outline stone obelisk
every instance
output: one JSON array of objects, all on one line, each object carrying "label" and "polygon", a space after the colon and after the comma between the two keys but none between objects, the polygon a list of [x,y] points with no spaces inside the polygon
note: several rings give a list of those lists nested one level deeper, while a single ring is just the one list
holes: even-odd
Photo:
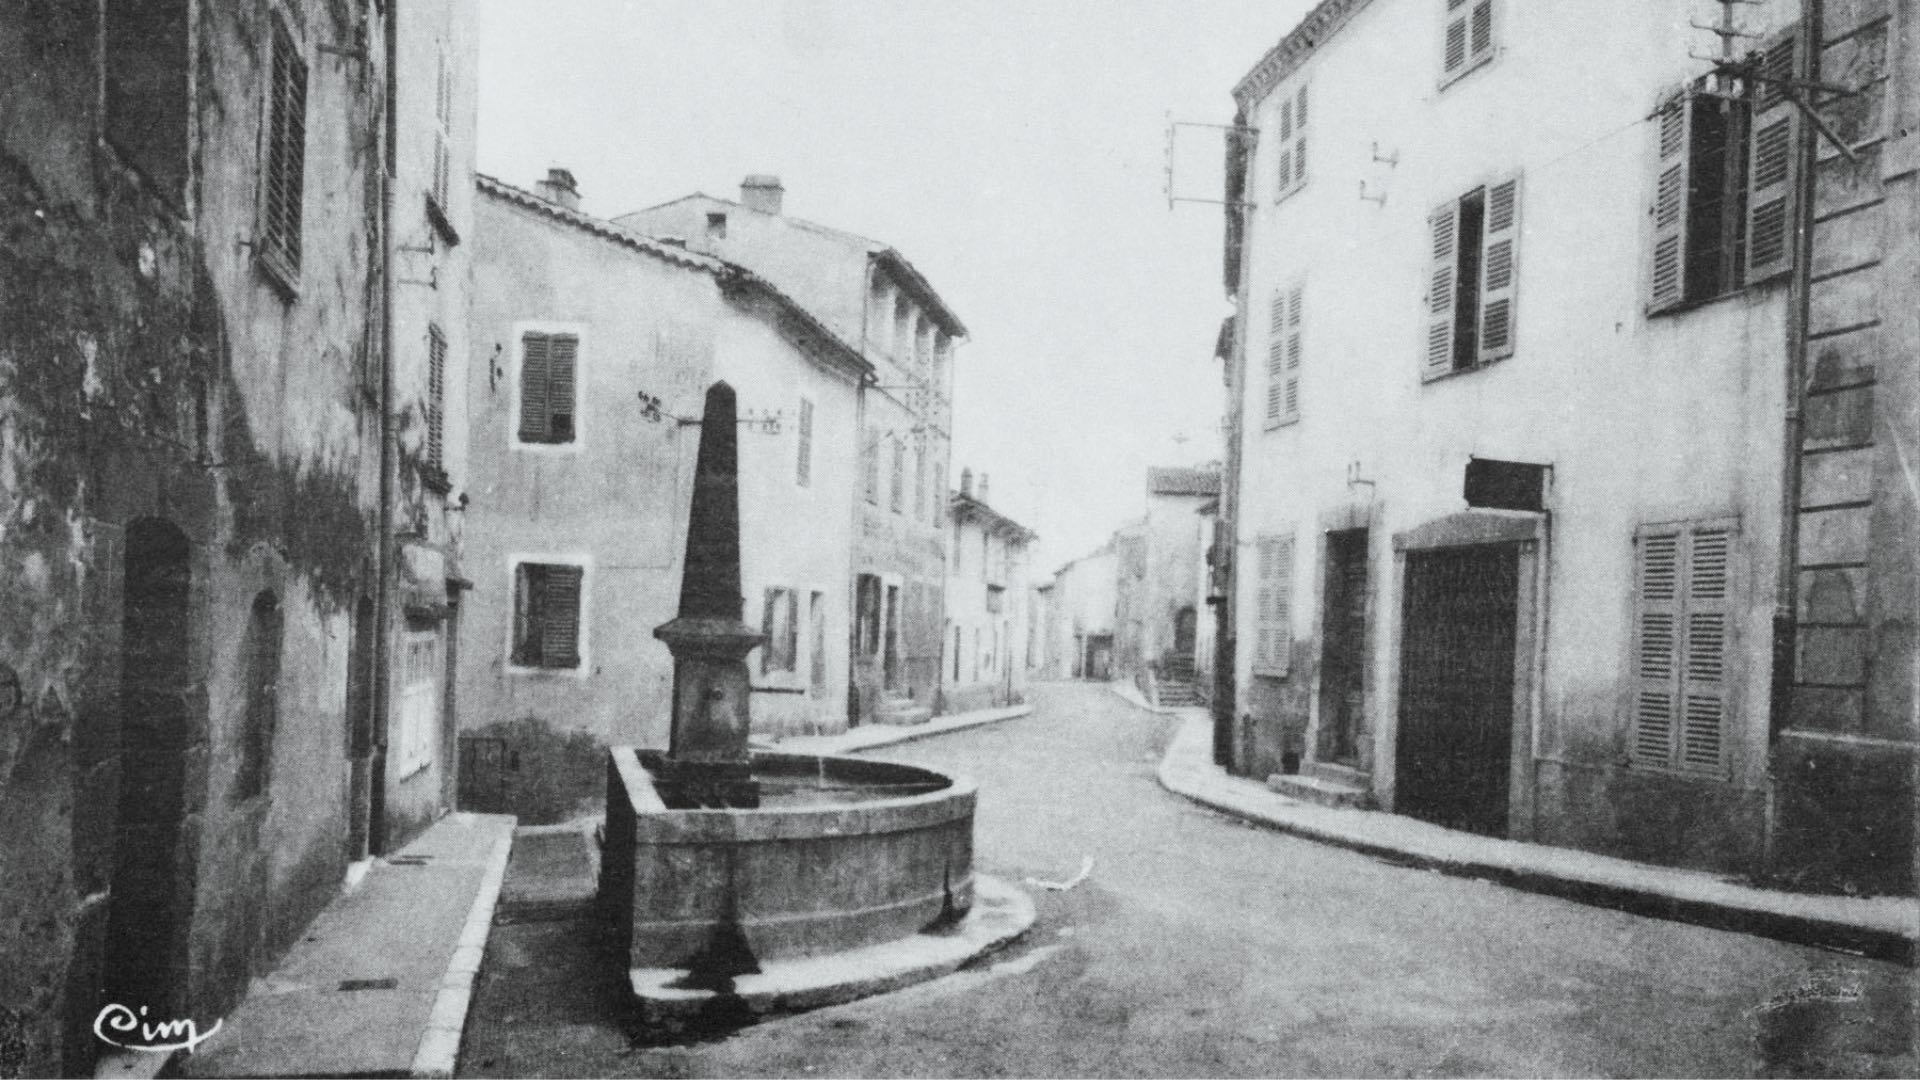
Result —
[{"label": "stone obelisk", "polygon": [[759,806],[758,786],[751,777],[748,744],[750,679],[745,657],[764,637],[742,621],[736,396],[725,381],[715,383],[706,394],[688,527],[678,616],[653,631],[674,656],[673,709],[669,749],[656,778],[668,806],[712,808],[751,808]]}]

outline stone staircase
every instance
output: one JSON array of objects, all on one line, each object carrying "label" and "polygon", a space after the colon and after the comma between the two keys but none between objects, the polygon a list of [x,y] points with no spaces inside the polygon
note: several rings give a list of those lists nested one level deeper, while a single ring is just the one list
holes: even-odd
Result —
[{"label": "stone staircase", "polygon": [[1331,808],[1369,808],[1373,805],[1368,774],[1349,767],[1329,763],[1309,762],[1300,774],[1275,774],[1267,777],[1267,786],[1278,793],[1300,801]]},{"label": "stone staircase", "polygon": [[1161,708],[1199,706],[1205,703],[1196,685],[1194,667],[1191,658],[1180,658],[1170,657],[1162,662],[1160,672],[1154,683],[1154,704]]}]

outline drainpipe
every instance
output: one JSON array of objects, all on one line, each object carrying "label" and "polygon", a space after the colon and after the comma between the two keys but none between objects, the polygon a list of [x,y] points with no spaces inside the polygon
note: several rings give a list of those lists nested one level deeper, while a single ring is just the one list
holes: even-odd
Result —
[{"label": "drainpipe", "polygon": [[391,546],[395,448],[395,434],[392,420],[394,308],[393,255],[391,239],[397,152],[397,6],[388,5],[384,22],[385,84],[385,150],[382,171],[380,222],[381,312],[380,387],[378,397],[379,437],[379,466],[376,551],[376,568],[372,751],[368,767],[369,816],[368,833],[370,854],[381,854],[387,845],[386,800],[386,766],[389,707],[391,693],[393,588]]}]

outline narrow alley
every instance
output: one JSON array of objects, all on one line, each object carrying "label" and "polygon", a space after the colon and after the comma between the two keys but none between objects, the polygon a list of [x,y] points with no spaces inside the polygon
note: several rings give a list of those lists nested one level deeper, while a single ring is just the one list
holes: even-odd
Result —
[{"label": "narrow alley", "polygon": [[[1153,773],[1176,721],[1129,706],[1102,684],[1045,683],[1034,688],[1035,712],[1018,720],[894,747],[872,755],[970,775],[980,783],[976,866],[1027,888],[1041,917],[1022,942],[957,974],[910,990],[674,1044],[655,1032],[631,1031],[617,975],[595,955],[586,913],[496,925],[476,992],[461,1060],[461,1075],[699,1076],[1148,1075],[1779,1075],[1824,1067],[1785,1058],[1814,1048],[1792,1029],[1793,1003],[1838,987],[1856,1021],[1898,1043],[1910,972],[1900,967],[1733,933],[1642,918],[1413,869],[1265,831],[1193,805],[1159,787]],[[1823,1066],[1865,1076],[1902,1066],[1871,1054]],[[1093,869],[1070,889],[1045,888],[1071,882],[1090,857]]]}]

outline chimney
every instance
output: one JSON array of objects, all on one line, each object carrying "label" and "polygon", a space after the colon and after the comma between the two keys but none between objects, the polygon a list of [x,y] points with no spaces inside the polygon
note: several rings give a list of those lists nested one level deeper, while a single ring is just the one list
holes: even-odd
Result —
[{"label": "chimney", "polygon": [[988,501],[988,487],[989,479],[988,474],[982,472],[979,478],[977,499],[984,504]]},{"label": "chimney", "polygon": [[778,176],[767,174],[754,174],[746,176],[741,185],[741,203],[750,209],[764,213],[776,215],[781,214],[784,189]]},{"label": "chimney", "polygon": [[547,177],[535,184],[535,190],[544,199],[570,210],[578,211],[580,199],[576,181],[573,175],[567,168],[553,167],[548,170]]},{"label": "chimney", "polygon": [[960,492],[963,497],[971,498],[973,493],[972,472],[970,467],[963,467],[960,479]]}]

